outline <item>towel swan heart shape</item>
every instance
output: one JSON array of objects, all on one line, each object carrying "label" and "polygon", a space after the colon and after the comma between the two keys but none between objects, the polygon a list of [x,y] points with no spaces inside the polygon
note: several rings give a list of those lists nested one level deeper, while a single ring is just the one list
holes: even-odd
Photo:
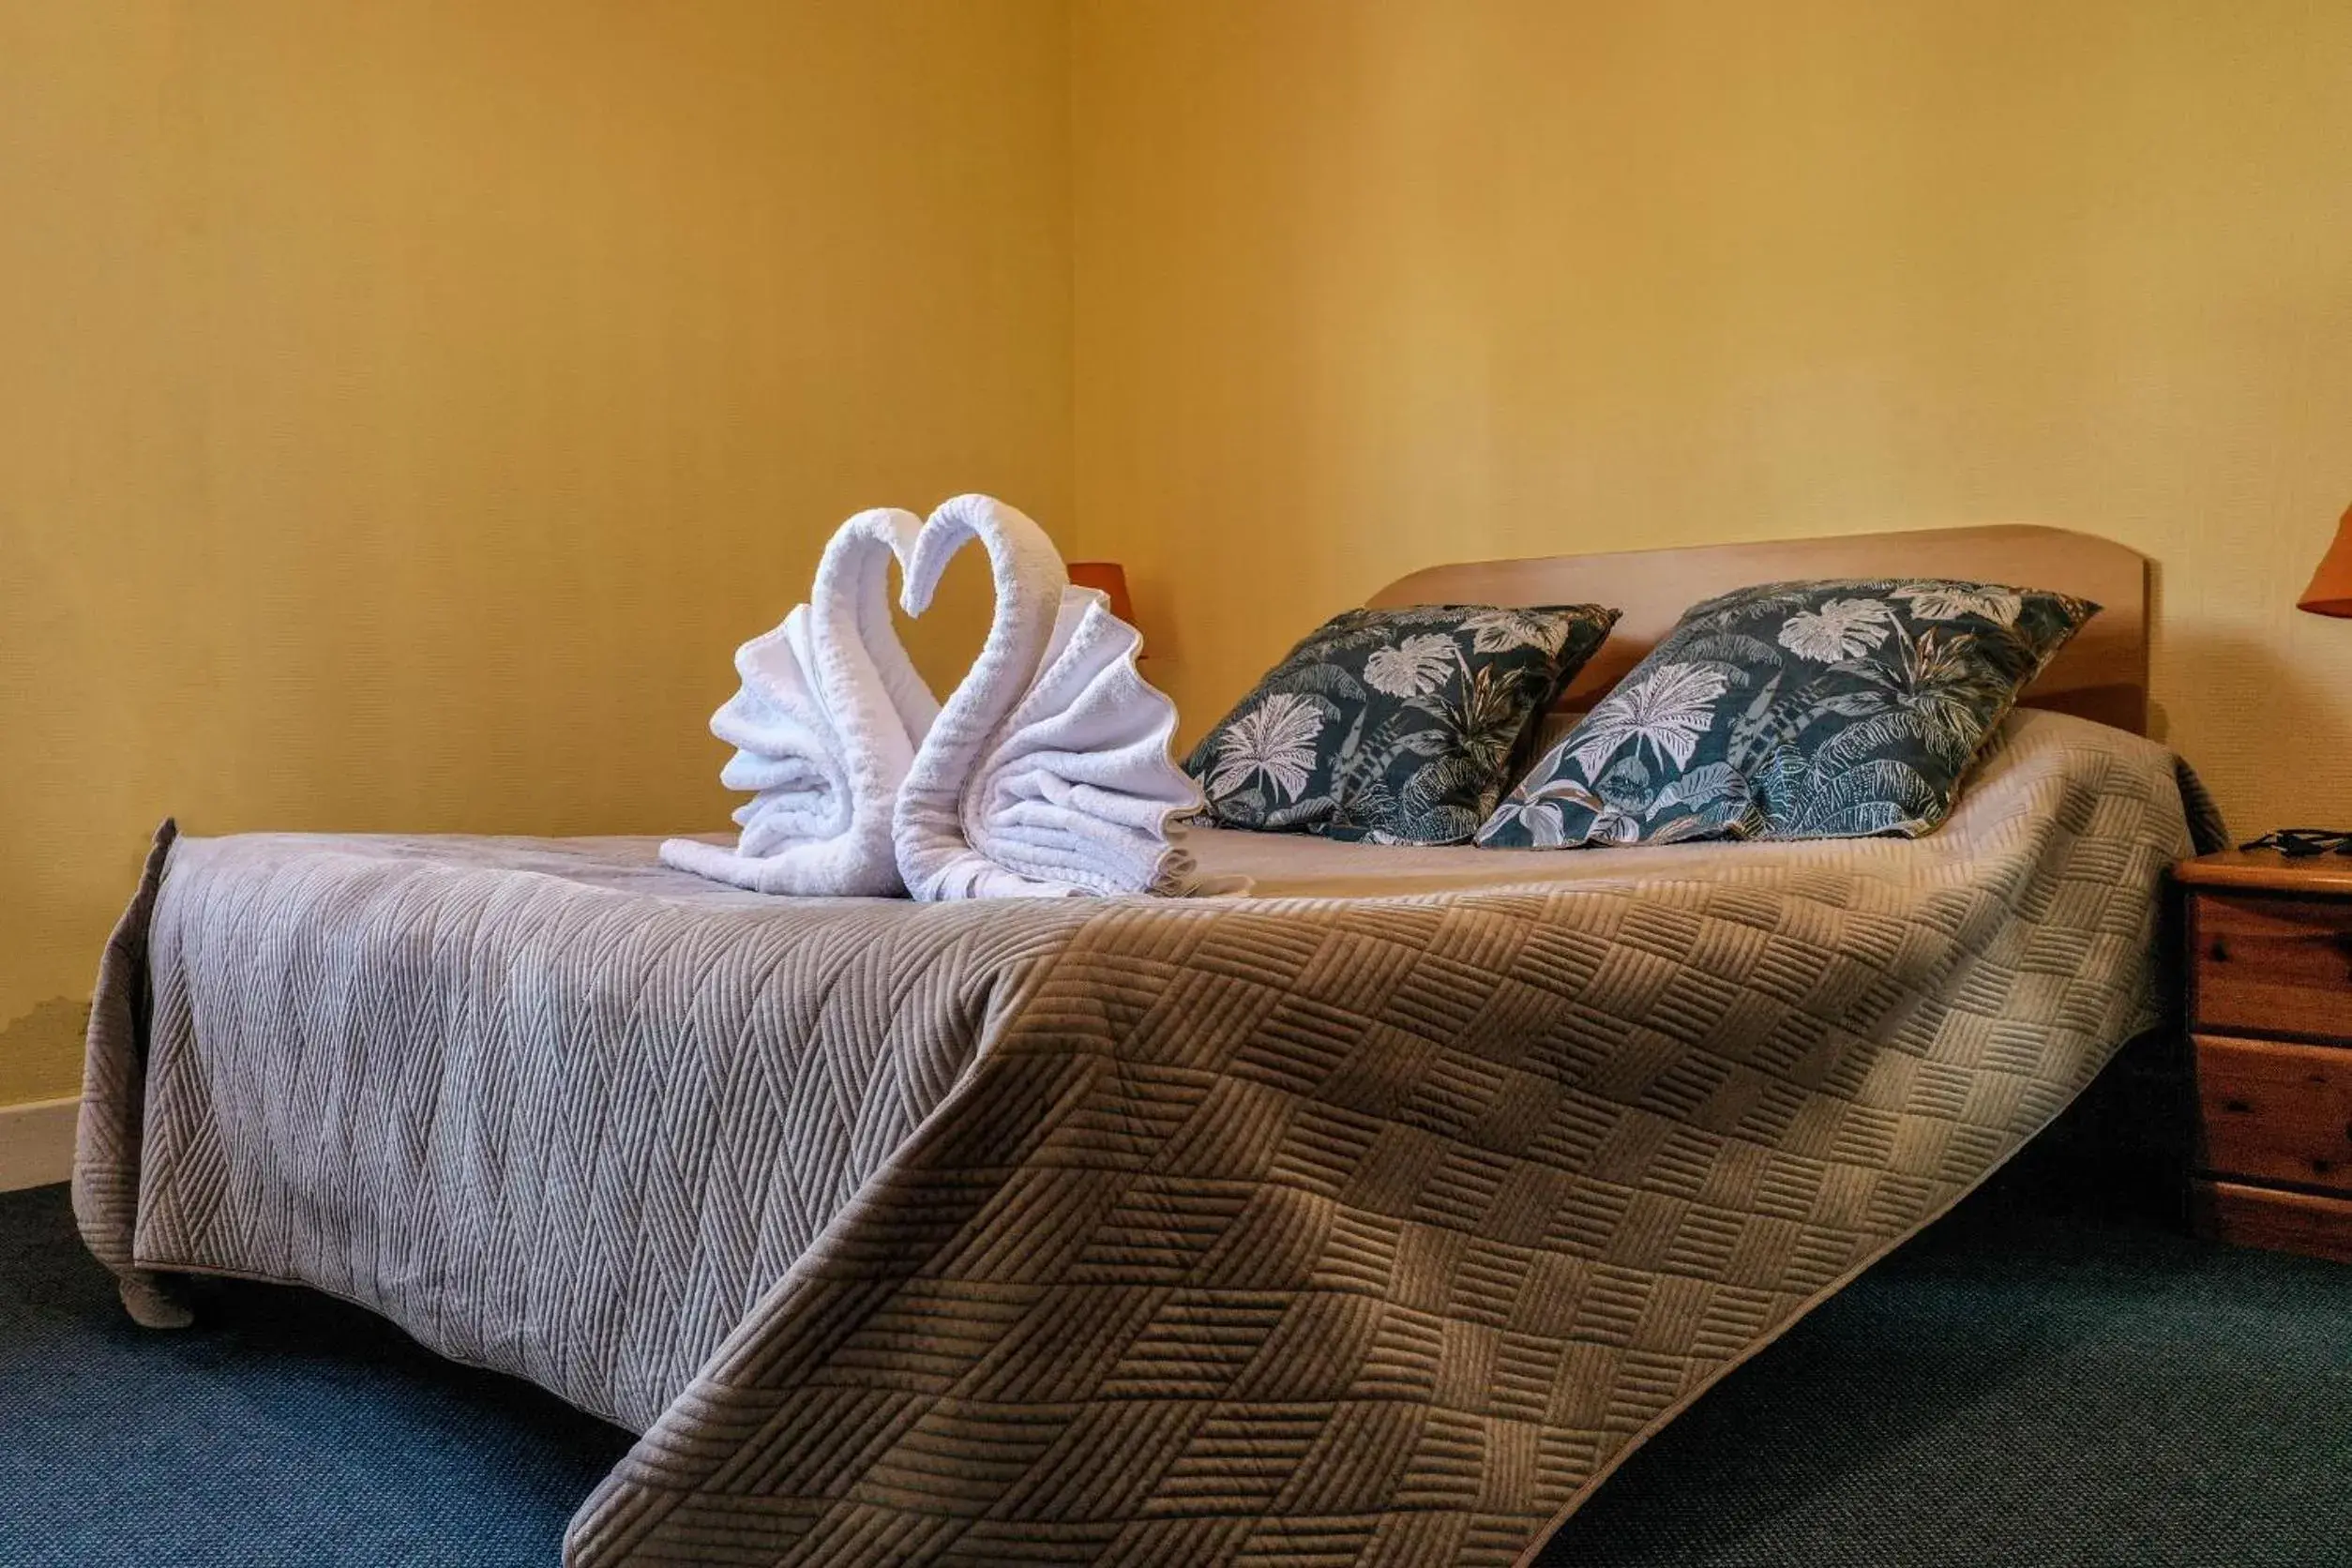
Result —
[{"label": "towel swan heart shape", "polygon": [[[712,718],[713,732],[738,748],[720,776],[754,798],[733,814],[743,832],[732,850],[693,838],[668,841],[660,852],[669,866],[766,894],[891,896],[903,891],[924,900],[1193,891],[1195,867],[1175,823],[1199,808],[1198,788],[1169,759],[1175,707],[1136,670],[1139,638],[1095,591],[1070,586],[1059,552],[1034,520],[987,495],[964,495],[943,504],[925,522],[896,507],[858,513],[827,544],[808,602],[736,654],[741,688]],[[974,540],[988,553],[995,591],[995,613],[974,665],[942,706],[918,677],[889,617],[888,566],[900,565],[906,612],[923,614],[951,560]]]}]

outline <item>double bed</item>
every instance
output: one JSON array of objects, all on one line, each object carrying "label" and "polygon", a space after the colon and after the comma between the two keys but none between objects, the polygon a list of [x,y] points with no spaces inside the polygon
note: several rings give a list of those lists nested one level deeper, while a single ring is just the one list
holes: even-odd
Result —
[{"label": "double bed", "polygon": [[1250,876],[1250,897],[961,903],[762,898],[663,869],[653,840],[179,835],[167,824],[104,959],[93,1019],[74,1200],[85,1239],[146,1319],[173,1315],[172,1274],[221,1274],[305,1284],[369,1305],[443,1354],[524,1377],[641,1436],[572,1521],[569,1563],[1500,1563],[1521,1559],[1636,1445],[1729,1369],[1995,1170],[2155,1018],[2152,961],[2164,867],[2219,831],[2194,780],[2145,731],[2147,563],[2117,545],[2049,529],[1976,529],[1437,568],[1389,588],[1374,603],[1603,601],[1627,611],[1570,704],[1620,675],[1691,600],[1741,581],[1907,572],[2031,582],[2106,605],[2011,716],[1948,824],[1927,838],[1553,852],[1409,850],[1210,830],[1194,837],[1204,870]]}]

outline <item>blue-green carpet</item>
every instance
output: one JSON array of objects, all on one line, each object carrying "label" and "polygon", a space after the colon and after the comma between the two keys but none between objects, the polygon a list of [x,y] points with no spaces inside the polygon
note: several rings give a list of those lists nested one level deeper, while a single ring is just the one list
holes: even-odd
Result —
[{"label": "blue-green carpet", "polygon": [[[1994,1194],[1972,1201],[1816,1313],[1638,1454],[1552,1542],[1546,1568],[1726,1568],[1729,1565],[2179,1564],[2211,1568],[2352,1564],[2352,1268],[2205,1245],[2145,1222],[2035,1214]],[[0,1196],[0,1566],[551,1565],[568,1513],[627,1444],[626,1435],[515,1381],[443,1363],[368,1314],[309,1292],[237,1284],[205,1288],[197,1329],[156,1335],[132,1328],[73,1232],[62,1187]]]}]

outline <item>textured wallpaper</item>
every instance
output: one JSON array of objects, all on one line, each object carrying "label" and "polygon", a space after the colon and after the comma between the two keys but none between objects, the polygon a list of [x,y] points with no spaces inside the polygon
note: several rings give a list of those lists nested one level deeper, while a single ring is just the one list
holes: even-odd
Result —
[{"label": "textured wallpaper", "polygon": [[[395,828],[568,833],[725,827],[708,714],[734,687],[731,651],[805,596],[821,540],[853,508],[992,488],[1052,524],[1069,510],[1068,16],[1057,0],[700,0],[656,7],[527,0],[351,6],[250,0],[0,0],[0,1102],[70,1092],[78,1082],[80,1009],[156,820],[175,812],[189,831]],[[978,634],[985,571],[959,564],[965,593],[917,641],[942,679]]]},{"label": "textured wallpaper", "polygon": [[1382,5],[1225,0],[1090,0],[1075,15],[1078,493],[1085,549],[1123,552],[1158,662],[1197,733],[1304,628],[1409,570],[1433,562],[2009,520],[2052,523],[2123,540],[2158,562],[2154,693],[2164,731],[2203,769],[2239,827],[2352,821],[2352,626],[2291,609],[2352,493],[2352,8],[2340,5],[1827,1],[1762,7],[1472,0]]},{"label": "textured wallpaper", "polygon": [[[89,974],[152,826],[605,832],[723,824],[707,712],[731,687],[729,653],[802,594],[822,534],[855,506],[991,488],[1047,522],[1073,553],[1124,560],[1160,681],[1198,732],[1309,625],[1413,567],[1446,560],[2018,520],[2117,537],[2158,562],[2155,690],[2161,730],[2203,769],[2239,827],[2352,821],[2352,628],[2290,608],[2352,492],[2352,10],[2337,5],[1817,1],[1769,8],[1529,0],[913,0],[575,7],[539,0],[388,7],[0,0],[0,729],[11,749],[0,788],[0,1102],[69,1092]],[[970,561],[948,614],[915,639],[942,685],[978,635],[982,586]]]}]

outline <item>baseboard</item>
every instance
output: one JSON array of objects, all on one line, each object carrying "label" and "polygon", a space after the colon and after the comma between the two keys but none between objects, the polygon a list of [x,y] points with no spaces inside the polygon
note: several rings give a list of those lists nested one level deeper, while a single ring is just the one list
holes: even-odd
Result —
[{"label": "baseboard", "polygon": [[80,1098],[72,1097],[0,1107],[0,1192],[63,1182],[71,1176]]}]

